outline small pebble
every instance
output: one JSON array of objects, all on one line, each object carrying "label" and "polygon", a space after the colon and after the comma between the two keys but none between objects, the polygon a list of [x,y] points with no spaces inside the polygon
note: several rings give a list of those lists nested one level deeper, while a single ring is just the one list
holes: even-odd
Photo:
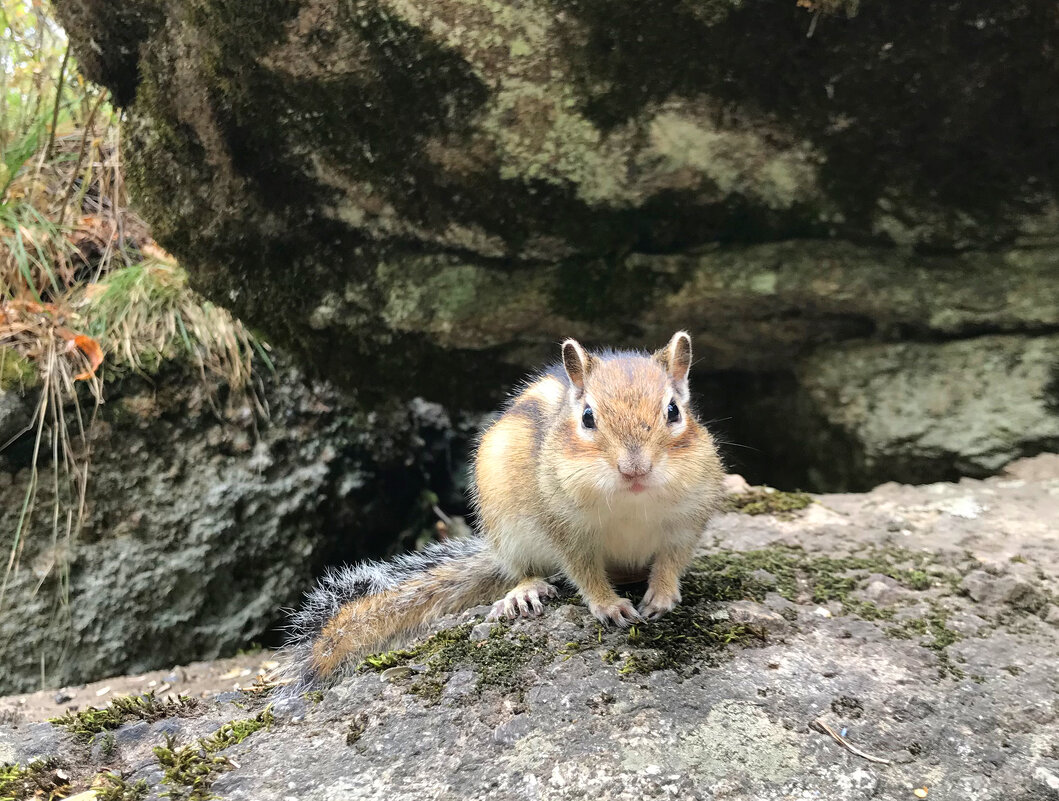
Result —
[{"label": "small pebble", "polygon": [[396,666],[383,670],[380,674],[380,680],[386,682],[390,682],[410,675],[413,671],[411,666]]}]

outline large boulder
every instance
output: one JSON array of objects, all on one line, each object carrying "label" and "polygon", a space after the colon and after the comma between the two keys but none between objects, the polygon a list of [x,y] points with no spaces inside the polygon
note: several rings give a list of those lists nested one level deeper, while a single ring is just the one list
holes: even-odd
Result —
[{"label": "large boulder", "polygon": [[627,630],[603,630],[580,603],[550,603],[540,618],[496,625],[480,622],[487,606],[441,622],[437,636],[409,652],[380,655],[381,675],[366,666],[334,689],[289,699],[273,708],[274,722],[237,744],[234,737],[265,703],[261,693],[233,693],[159,722],[157,706],[127,717],[120,730],[94,735],[90,717],[81,720],[82,741],[44,724],[0,727],[0,760],[57,759],[47,765],[81,790],[103,770],[120,771],[130,786],[142,780],[153,794],[212,793],[230,801],[405,799],[725,799],[850,801],[925,797],[942,801],[1042,801],[1059,797],[1059,701],[1054,690],[1059,653],[1059,531],[1059,459],[1029,461],[1002,479],[913,487],[888,484],[864,495],[831,495],[783,516],[723,514],[707,533],[704,553],[684,583],[685,602],[667,618]]},{"label": "large boulder", "polygon": [[[182,259],[200,290],[298,352],[304,361],[372,405],[420,395],[453,407],[487,409],[564,334],[609,345],[654,345],[682,326],[696,337],[700,386],[708,386],[711,416],[733,418],[734,436],[764,455],[746,464],[758,476],[837,487],[995,469],[954,442],[889,457],[893,437],[847,423],[827,394],[804,382],[816,349],[870,356],[863,343],[917,342],[925,350],[987,334],[1038,335],[1059,327],[1059,164],[1053,154],[1059,107],[1055,5],[1047,0],[1018,0],[1004,5],[968,0],[927,7],[876,2],[680,0],[501,3],[458,0],[263,1],[55,0],[87,71],[129,105],[126,154],[136,201],[162,243]],[[1050,422],[1034,437],[979,420],[1006,455],[1035,452],[1050,443]],[[799,449],[785,433],[799,427],[826,451]],[[931,411],[908,402],[901,413],[931,420]],[[1005,374],[986,371],[980,379],[995,385]]]}]

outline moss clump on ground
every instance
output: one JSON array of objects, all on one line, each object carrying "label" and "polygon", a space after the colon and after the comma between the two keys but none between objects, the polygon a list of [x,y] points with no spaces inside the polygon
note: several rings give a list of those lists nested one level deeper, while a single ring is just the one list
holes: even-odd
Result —
[{"label": "moss clump on ground", "polygon": [[522,634],[512,637],[508,636],[509,626],[503,623],[496,624],[486,639],[475,641],[470,639],[472,625],[468,623],[441,631],[410,649],[380,653],[364,658],[363,666],[379,671],[392,667],[420,662],[426,664],[426,673],[409,685],[409,691],[422,697],[429,702],[436,703],[449,676],[457,669],[464,666],[473,668],[477,676],[476,690],[493,688],[503,693],[518,693],[524,685],[523,672],[535,653],[544,652],[547,640]]},{"label": "moss clump on ground", "polygon": [[[715,665],[730,656],[729,644],[749,646],[765,641],[765,632],[752,625],[734,623],[723,616],[715,616],[718,602],[746,600],[761,602],[769,592],[775,592],[790,601],[801,603],[840,602],[844,613],[869,620],[891,620],[897,610],[854,598],[852,594],[867,575],[874,573],[885,574],[909,589],[922,590],[949,578],[943,571],[927,572],[926,555],[894,550],[869,552],[864,555],[837,557],[811,555],[796,547],[776,546],[752,551],[718,551],[699,557],[682,581],[683,603],[659,620],[631,628],[625,637],[628,645],[641,649],[626,656],[618,670],[624,675],[667,669],[681,670],[702,665]],[[936,617],[924,625],[936,636],[930,647],[942,654],[956,632],[944,628],[944,621]],[[616,663],[618,654],[612,649],[602,654],[605,662]]]},{"label": "moss clump on ground", "polygon": [[123,776],[117,773],[111,772],[101,776],[95,788],[96,796],[95,801],[141,801],[146,798],[149,792],[149,787],[146,780],[142,779],[130,784]]},{"label": "moss clump on ground", "polygon": [[274,720],[271,707],[267,707],[254,718],[226,723],[210,736],[199,739],[196,743],[180,748],[175,748],[175,741],[170,735],[166,735],[166,745],[153,748],[164,774],[163,783],[173,788],[162,795],[171,798],[186,801],[206,801],[216,797],[209,791],[218,773],[230,769],[231,761],[217,753],[243,741],[251,734],[272,724]]},{"label": "moss clump on ground", "polygon": [[32,761],[24,767],[14,764],[0,764],[0,801],[27,801],[31,799],[41,799],[62,798],[69,793],[69,781],[59,761],[53,758]]},{"label": "moss clump on ground", "polygon": [[813,501],[809,494],[801,492],[786,492],[769,489],[756,489],[746,492],[729,495],[726,502],[728,510],[750,515],[768,514],[781,517],[790,517],[793,512],[801,510],[809,506]]},{"label": "moss clump on ground", "polygon": [[78,740],[87,741],[105,731],[116,729],[129,721],[140,720],[152,722],[165,718],[189,716],[199,708],[199,702],[183,695],[177,698],[158,699],[152,691],[141,696],[124,696],[115,698],[108,707],[101,709],[93,707],[77,712],[50,719],[50,723],[67,728]]},{"label": "moss clump on ground", "polygon": [[936,601],[930,601],[930,612],[920,617],[911,618],[887,628],[886,632],[889,636],[899,639],[907,639],[920,638],[923,646],[936,652],[939,660],[939,674],[943,677],[948,676],[957,679],[965,677],[965,672],[954,665],[947,651],[948,647],[961,639],[963,635],[947,626],[950,611]]},{"label": "moss clump on ground", "polygon": [[217,772],[227,770],[231,763],[224,757],[209,753],[199,744],[189,745],[178,749],[172,736],[166,735],[166,745],[155,747],[154,752],[164,773],[163,783],[173,788],[162,795],[174,799],[185,799],[189,801],[206,801],[215,797],[209,792]]},{"label": "moss clump on ground", "polygon": [[838,600],[851,613],[874,606],[851,598],[850,594],[867,574],[876,573],[888,576],[908,589],[925,590],[936,581],[948,581],[950,577],[946,571],[935,569],[928,573],[928,555],[911,553],[897,549],[867,551],[863,555],[835,557],[810,555],[799,547],[775,546],[769,548],[749,551],[715,551],[696,560],[685,579],[685,586],[693,586],[707,598],[717,601],[747,600],[762,601],[768,592],[775,591],[790,601],[823,603]]},{"label": "moss clump on ground", "polygon": [[703,607],[681,605],[657,622],[631,627],[626,635],[628,643],[641,649],[626,656],[617,671],[624,676],[636,673],[648,673],[661,669],[679,670],[693,666],[715,666],[726,660],[730,654],[726,646],[735,644],[745,646],[764,643],[765,632],[750,625],[734,624],[729,621],[713,619]]}]

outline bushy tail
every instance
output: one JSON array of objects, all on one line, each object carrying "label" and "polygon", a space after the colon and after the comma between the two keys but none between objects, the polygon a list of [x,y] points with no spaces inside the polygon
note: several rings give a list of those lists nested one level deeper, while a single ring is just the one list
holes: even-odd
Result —
[{"label": "bushy tail", "polygon": [[511,580],[482,537],[471,537],[432,544],[422,551],[402,556],[387,562],[367,562],[332,571],[307,595],[303,607],[293,615],[289,628],[291,634],[287,647],[286,673],[294,680],[290,689],[299,692],[311,687],[333,683],[361,657],[406,641],[430,622],[442,616],[498,599],[511,585]]}]

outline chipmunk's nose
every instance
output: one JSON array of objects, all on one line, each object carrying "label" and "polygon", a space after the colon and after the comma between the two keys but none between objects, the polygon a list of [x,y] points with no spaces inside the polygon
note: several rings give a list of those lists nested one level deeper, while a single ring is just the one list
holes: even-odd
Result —
[{"label": "chipmunk's nose", "polygon": [[652,468],[651,461],[641,449],[637,448],[628,451],[619,458],[618,463],[619,472],[627,479],[634,479],[641,478],[649,474]]}]

